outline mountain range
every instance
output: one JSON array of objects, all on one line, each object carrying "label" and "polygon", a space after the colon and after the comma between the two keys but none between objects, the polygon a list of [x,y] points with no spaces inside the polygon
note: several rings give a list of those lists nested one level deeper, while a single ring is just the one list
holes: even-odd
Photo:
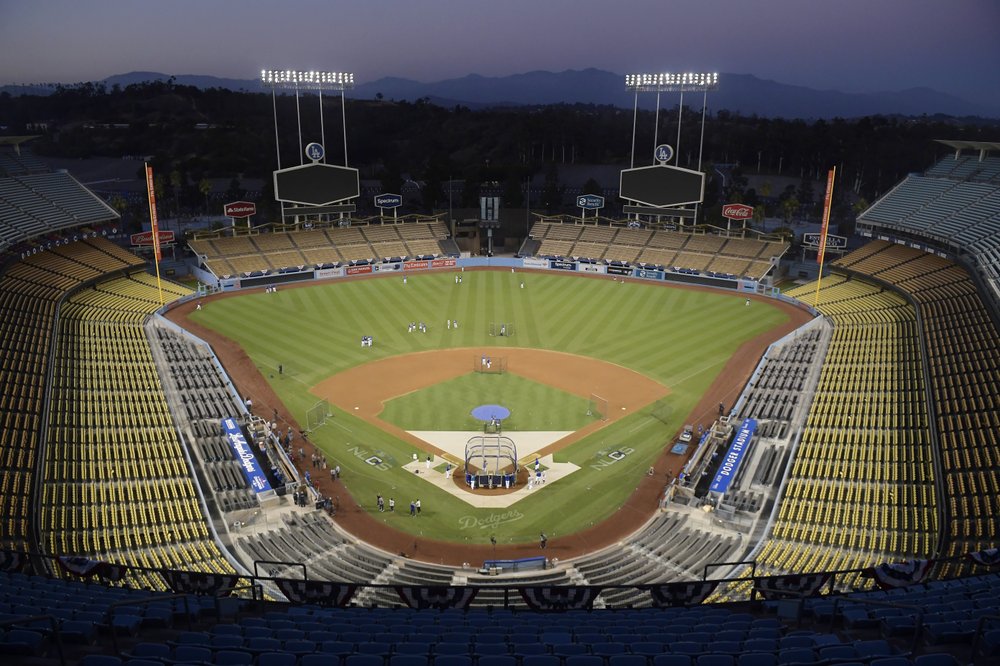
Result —
[{"label": "mountain range", "polygon": [[[935,115],[966,117],[1000,118],[1000,109],[971,102],[960,97],[923,87],[894,91],[861,93],[818,89],[781,83],[747,74],[721,73],[719,90],[708,93],[707,102],[710,111],[727,110],[745,115],[811,119],[840,117],[850,118],[877,114],[910,116]],[[472,108],[582,103],[632,108],[634,95],[625,89],[622,75],[597,68],[557,72],[535,71],[499,77],[487,77],[475,74],[433,82],[421,82],[405,78],[387,77],[359,84],[347,92],[348,98],[373,99],[380,93],[385,100],[412,101],[423,99],[444,106],[462,105]],[[238,91],[257,92],[262,90],[259,80],[222,78],[204,75],[174,75],[175,83],[202,88],[223,88]],[[108,87],[168,79],[170,75],[154,72],[132,72],[109,77],[100,82]],[[12,94],[46,94],[55,88],[52,84],[40,86],[3,86],[0,91]],[[688,93],[683,101],[689,108],[700,109],[703,100],[698,93]],[[661,108],[676,106],[678,93],[664,93],[661,97]],[[639,96],[639,106],[651,110],[655,104],[655,95],[647,93]]]}]

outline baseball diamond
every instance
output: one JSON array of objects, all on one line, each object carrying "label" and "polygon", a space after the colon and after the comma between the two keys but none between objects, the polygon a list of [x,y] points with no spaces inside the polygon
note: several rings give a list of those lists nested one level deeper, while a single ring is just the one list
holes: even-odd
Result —
[{"label": "baseball diamond", "polygon": [[[515,506],[526,516],[504,531],[502,546],[516,553],[543,528],[567,540],[577,533],[588,544],[606,543],[654,511],[662,479],[644,475],[649,467],[681,467],[664,448],[685,417],[709,420],[719,395],[731,400],[765,345],[802,323],[809,315],[791,306],[763,300],[761,308],[743,309],[742,299],[708,289],[677,287],[531,272],[530,289],[519,289],[524,275],[487,270],[466,270],[463,290],[447,289],[452,273],[411,275],[404,302],[398,281],[373,277],[284,289],[268,298],[260,294],[218,295],[200,312],[182,306],[170,314],[210,340],[227,367],[246,370],[238,379],[287,409],[296,421],[321,397],[333,405],[334,418],[310,437],[310,442],[344,467],[343,488],[356,497],[391,491],[426,497],[420,523],[374,521],[370,508],[358,501],[357,509],[338,513],[338,523],[372,543],[393,544],[407,531],[426,541],[420,553],[454,562],[461,554],[444,544],[467,539],[458,528],[460,517],[469,515],[469,504],[421,478],[428,473],[423,464],[411,471],[404,469],[414,455],[454,469],[463,463],[462,452],[438,445],[379,418],[386,401],[474,371],[485,352],[503,358],[508,372],[570,393],[608,413],[542,447],[535,452],[549,465],[574,465],[576,472],[550,475],[559,478],[519,500]],[[397,308],[400,321],[445,321],[449,312],[460,312],[464,326],[457,331],[439,326],[420,336],[392,322]],[[497,305],[508,299],[519,323],[517,338],[489,336],[490,323],[498,320]],[[257,306],[296,326],[248,330],[241,323]],[[598,472],[588,461],[609,444],[635,452]],[[381,344],[367,351],[355,348],[356,330],[371,331]],[[664,421],[645,412],[667,401],[676,417]],[[621,328],[616,314],[624,309],[643,324]],[[386,473],[365,463],[369,452],[378,452]],[[694,339],[690,331],[712,332],[707,338]],[[330,327],[329,312],[338,311],[337,325]],[[459,413],[455,405],[440,405],[438,409]],[[360,301],[369,305],[363,310],[349,308]],[[284,375],[269,371],[281,363]],[[621,520],[600,524],[616,513]]]}]

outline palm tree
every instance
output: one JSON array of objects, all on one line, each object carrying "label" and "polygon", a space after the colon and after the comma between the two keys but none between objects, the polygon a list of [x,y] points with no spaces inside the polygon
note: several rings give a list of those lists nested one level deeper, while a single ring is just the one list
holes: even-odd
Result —
[{"label": "palm tree", "polygon": [[212,184],[210,180],[206,178],[202,178],[199,182],[198,187],[199,190],[205,199],[206,213],[209,212],[208,196],[212,189]]}]

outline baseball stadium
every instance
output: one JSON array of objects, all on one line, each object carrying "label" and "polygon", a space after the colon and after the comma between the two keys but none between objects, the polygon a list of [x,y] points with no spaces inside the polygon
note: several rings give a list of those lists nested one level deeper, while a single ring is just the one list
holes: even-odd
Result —
[{"label": "baseball stadium", "polygon": [[463,252],[445,215],[352,215],[357,172],[319,162],[274,172],[282,220],[195,233],[188,241],[190,282],[160,274],[158,228],[137,241],[118,232],[118,212],[67,172],[51,170],[25,146],[0,150],[0,309],[2,316],[2,642],[10,663],[416,666],[764,666],[778,664],[987,664],[1000,657],[997,519],[1000,488],[1000,144],[943,140],[946,156],[907,177],[857,216],[857,238],[828,245],[826,228],[807,250],[819,263],[819,277],[777,286],[776,277],[791,248],[786,236],[694,224],[689,213],[705,186],[696,173],[663,163],[622,175],[623,218],[537,214],[516,253]]}]

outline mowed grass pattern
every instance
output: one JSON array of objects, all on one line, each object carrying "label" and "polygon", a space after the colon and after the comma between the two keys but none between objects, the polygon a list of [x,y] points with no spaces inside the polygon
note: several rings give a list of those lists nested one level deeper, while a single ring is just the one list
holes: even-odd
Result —
[{"label": "mowed grass pattern", "polygon": [[[504,519],[492,528],[501,542],[530,542],[544,529],[550,537],[577,531],[610,516],[631,492],[655,456],[672,440],[695,404],[742,342],[788,321],[786,314],[762,301],[745,308],[743,296],[710,290],[682,289],[632,280],[625,282],[551,273],[515,273],[499,271],[465,271],[462,285],[454,284],[454,273],[411,274],[405,286],[400,275],[372,279],[332,281],[301,288],[281,288],[275,294],[255,293],[211,301],[191,317],[239,342],[302,425],[306,411],[317,400],[307,389],[328,376],[369,360],[424,350],[457,347],[535,347],[601,358],[644,374],[671,388],[665,401],[672,417],[665,423],[644,413],[632,414],[559,452],[556,460],[574,462],[582,468],[565,481],[548,485],[507,510],[475,509],[392,466],[423,452],[339,410],[329,424],[312,434],[311,440],[345,469],[345,484],[370,512],[368,499],[392,491],[397,499],[421,497],[424,509],[420,522],[375,514],[401,529],[433,538],[475,542],[483,537],[470,523]],[[516,334],[509,338],[489,337],[490,322],[513,322]],[[633,453],[610,467],[594,464],[606,460],[607,451],[627,447]],[[363,462],[373,451],[389,462],[389,471],[378,470]],[[406,332],[410,321],[427,323],[427,334]],[[360,337],[372,334],[376,346],[361,349]],[[458,330],[445,327],[447,319],[459,320]],[[456,410],[451,403],[437,409]],[[392,381],[383,376],[370,381]]]},{"label": "mowed grass pattern", "polygon": [[510,417],[503,420],[504,431],[570,431],[578,429],[594,421],[594,417],[587,415],[589,400],[512,374],[489,374],[471,373],[436,385],[398,397],[386,403],[381,418],[406,430],[429,430],[471,431],[482,429],[482,422],[471,416],[471,410],[480,405],[495,404],[503,406],[511,411]]}]

